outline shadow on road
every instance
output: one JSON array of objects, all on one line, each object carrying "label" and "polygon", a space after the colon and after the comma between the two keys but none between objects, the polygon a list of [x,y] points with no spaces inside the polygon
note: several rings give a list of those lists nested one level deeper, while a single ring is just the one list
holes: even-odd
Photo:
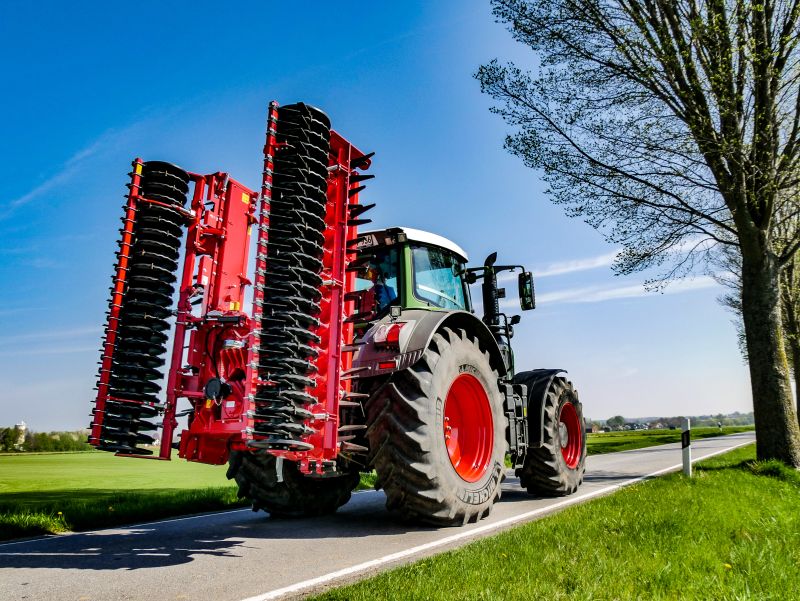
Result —
[{"label": "shadow on road", "polygon": [[333,516],[308,519],[273,519],[263,512],[255,513],[240,511],[214,514],[194,519],[190,522],[171,521],[155,524],[59,536],[0,546],[0,568],[86,569],[91,570],[135,570],[178,565],[190,562],[199,556],[236,557],[250,546],[249,541],[260,540],[346,538],[395,535],[400,536],[412,531],[437,530],[403,524],[392,517],[383,507],[384,495],[375,493],[366,498],[359,495]]}]

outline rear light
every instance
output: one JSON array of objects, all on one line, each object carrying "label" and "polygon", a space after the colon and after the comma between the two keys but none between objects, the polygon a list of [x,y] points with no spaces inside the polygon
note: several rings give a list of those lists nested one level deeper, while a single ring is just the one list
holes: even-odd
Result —
[{"label": "rear light", "polygon": [[395,360],[392,360],[388,361],[382,361],[378,363],[378,368],[379,370],[383,370],[396,369],[397,365],[397,361]]},{"label": "rear light", "polygon": [[373,341],[376,347],[381,348],[394,348],[399,350],[400,345],[399,341],[401,330],[406,324],[406,322],[396,322],[398,323],[381,324],[377,329],[373,337]]}]

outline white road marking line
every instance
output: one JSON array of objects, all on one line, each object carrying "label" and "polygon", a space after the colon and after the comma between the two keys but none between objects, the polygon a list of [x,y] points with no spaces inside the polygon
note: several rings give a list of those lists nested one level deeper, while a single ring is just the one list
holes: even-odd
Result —
[{"label": "white road marking line", "polygon": [[[359,564],[258,595],[247,598],[241,601],[266,601],[279,598],[289,594],[295,593],[327,583],[337,579],[352,575],[455,542],[497,530],[509,525],[589,499],[671,471],[675,471],[682,468],[682,462],[675,465],[665,468],[584,494],[570,497],[555,504],[533,510],[467,531],[455,534]],[[693,461],[704,460],[752,443],[754,440],[746,441],[699,457]]]}]

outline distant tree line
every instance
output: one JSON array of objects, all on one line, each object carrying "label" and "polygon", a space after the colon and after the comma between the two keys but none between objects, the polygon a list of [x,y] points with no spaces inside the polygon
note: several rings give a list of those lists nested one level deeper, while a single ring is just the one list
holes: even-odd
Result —
[{"label": "distant tree line", "polygon": [[[754,412],[744,413],[736,412],[728,415],[722,414],[694,416],[690,416],[692,427],[715,427],[719,425],[726,426],[745,426],[754,424]],[[649,424],[652,428],[654,424],[660,424],[666,428],[677,428],[682,426],[684,416],[644,418],[625,418],[619,414],[596,424],[600,427],[607,427],[613,429],[620,429],[629,424]]]},{"label": "distant tree line", "polygon": [[0,452],[54,452],[77,451],[89,451],[93,448],[86,442],[87,435],[84,431],[40,432],[26,431],[20,445],[20,429],[16,427],[0,428]]}]

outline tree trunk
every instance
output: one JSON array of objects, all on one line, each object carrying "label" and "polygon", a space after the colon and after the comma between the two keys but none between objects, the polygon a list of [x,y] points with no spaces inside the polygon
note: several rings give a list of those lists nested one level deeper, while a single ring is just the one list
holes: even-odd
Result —
[{"label": "tree trunk", "polygon": [[784,271],[782,282],[783,287],[782,308],[785,313],[784,326],[784,332],[785,338],[788,342],[791,358],[792,371],[795,387],[795,397],[797,408],[798,418],[800,418],[800,314],[796,311],[795,296],[799,293],[795,288],[795,279],[793,271],[794,264],[784,268],[791,271]]},{"label": "tree trunk", "polygon": [[759,460],[778,459],[796,468],[800,468],[800,428],[792,397],[788,366],[783,339],[779,277],[780,271],[775,257],[762,240],[756,241],[742,239],[742,311],[747,343],[757,440],[757,456]]},{"label": "tree trunk", "polygon": [[795,395],[798,419],[800,420],[800,340],[794,337],[791,341],[793,368],[795,391]]},{"label": "tree trunk", "polygon": [[796,408],[799,421],[800,419],[800,336],[799,338],[800,332],[793,330],[789,332],[788,341],[788,345],[791,352],[792,376],[793,374]]}]

